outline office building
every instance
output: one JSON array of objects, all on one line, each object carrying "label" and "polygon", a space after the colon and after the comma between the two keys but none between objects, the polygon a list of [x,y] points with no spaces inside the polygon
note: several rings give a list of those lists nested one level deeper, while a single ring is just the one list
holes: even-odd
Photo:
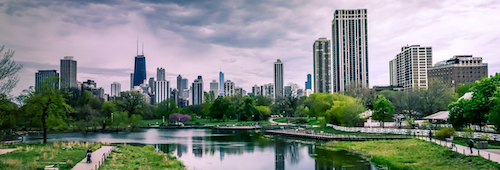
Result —
[{"label": "office building", "polygon": [[156,103],[160,103],[166,100],[170,97],[170,90],[169,81],[156,81],[155,84],[155,101]]},{"label": "office building", "polygon": [[239,87],[235,87],[234,93],[238,95],[246,96],[244,95],[246,95],[246,91],[244,90],[242,89],[244,88]]},{"label": "office building", "polygon": [[482,57],[474,57],[471,55],[454,55],[451,59],[438,62],[433,66],[428,68],[428,76],[429,80],[435,79],[450,85],[454,87],[459,83],[473,83],[483,78],[488,76],[488,64],[482,62]]},{"label": "office building", "polygon": [[432,65],[432,47],[422,47],[419,45],[412,45],[410,46],[405,46],[401,47],[401,52],[397,54],[395,58],[389,62],[390,73],[390,81],[392,86],[401,86],[404,90],[415,89],[428,89],[428,83],[427,68]]},{"label": "office building", "polygon": [[217,97],[219,93],[218,88],[219,90],[219,85],[217,81],[215,80],[213,80],[210,84],[210,91],[211,91],[213,92],[215,97]]},{"label": "office building", "polygon": [[303,89],[297,89],[296,92],[296,97],[299,98],[303,96],[304,96],[304,92]]},{"label": "office building", "polygon": [[93,80],[88,80],[82,83],[82,91],[85,90],[90,92],[96,97],[103,100],[105,99],[104,96],[105,95],[104,90],[102,87],[97,87],[97,85],[95,81]]},{"label": "office building", "polygon": [[263,95],[262,94],[261,88],[262,90],[261,86],[259,86],[255,84],[252,88],[252,94],[255,96]]},{"label": "office building", "polygon": [[275,98],[283,97],[283,92],[284,78],[283,67],[283,63],[279,58],[274,64],[274,83],[275,87],[274,88]]},{"label": "office building", "polygon": [[219,75],[220,88],[219,91],[219,96],[225,96],[225,92],[224,87],[225,83],[224,78],[224,73],[220,72]]},{"label": "office building", "polygon": [[150,77],[149,80],[148,84],[149,82],[150,92],[148,93],[153,94],[155,93],[155,82],[154,77]]},{"label": "office building", "polygon": [[182,90],[186,90],[187,89],[188,91],[188,79],[184,78],[182,80]]},{"label": "office building", "polygon": [[77,88],[77,61],[73,59],[73,56],[65,56],[63,60],[62,58],[60,61],[60,77],[61,85],[60,83],[61,89],[70,88]]},{"label": "office building", "polygon": [[121,84],[118,82],[113,82],[111,85],[111,92],[110,96],[113,97],[120,97],[121,88]]},{"label": "office building", "polygon": [[263,86],[263,90],[262,94],[265,96],[270,97],[274,97],[274,84],[272,83],[268,83],[270,84],[264,84]]},{"label": "office building", "polygon": [[166,81],[165,76],[165,69],[160,67],[161,68],[157,68],[157,81]]},{"label": "office building", "polygon": [[[314,93],[331,93],[331,58],[330,45],[330,41],[325,38],[320,38],[314,42],[313,47],[313,59],[314,81]],[[308,85],[306,82],[306,89]]]},{"label": "office building", "polygon": [[192,92],[193,96],[192,101],[193,105],[203,104],[203,84],[202,76],[198,76],[198,78],[194,80],[194,83],[192,83],[192,88],[193,88]]},{"label": "office building", "polygon": [[35,90],[38,91],[42,89],[44,85],[47,85],[54,88],[55,89],[59,89],[59,72],[58,74],[56,70],[39,70],[35,75]]},{"label": "office building", "polygon": [[311,80],[312,78],[311,74],[307,74],[307,81],[305,83],[305,88],[308,89],[312,89],[312,81]]},{"label": "office building", "polygon": [[134,73],[131,73],[130,76],[130,90],[133,90],[134,88]]},{"label": "office building", "polygon": [[145,79],[146,81],[146,62],[145,58],[144,53],[141,55],[137,55],[135,58],[134,73],[134,77],[133,86],[138,86],[144,82]]},{"label": "office building", "polygon": [[183,76],[179,75],[177,77],[177,84],[176,88],[179,89],[183,88],[182,87],[182,77]]},{"label": "office building", "polygon": [[292,97],[293,93],[292,95],[292,87],[290,86],[284,86],[284,97]]},{"label": "office building", "polygon": [[224,83],[223,88],[223,96],[230,96],[235,94],[235,83],[230,80],[226,80]]},{"label": "office building", "polygon": [[339,92],[341,93],[352,88],[369,88],[368,60],[367,17],[367,9],[356,9],[354,10],[335,10],[334,17],[332,23],[332,55],[333,59],[332,68],[332,77],[333,82],[332,84],[333,92]]}]

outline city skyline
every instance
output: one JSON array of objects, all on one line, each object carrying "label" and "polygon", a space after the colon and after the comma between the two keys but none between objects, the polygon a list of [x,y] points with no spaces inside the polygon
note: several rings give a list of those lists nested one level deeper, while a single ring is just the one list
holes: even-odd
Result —
[{"label": "city skyline", "polygon": [[[294,82],[302,85],[305,80],[304,75],[312,72],[312,65],[310,44],[320,37],[331,37],[331,21],[335,9],[368,9],[369,85],[389,85],[388,62],[399,52],[398,48],[407,44],[425,44],[433,47],[433,62],[445,60],[454,55],[467,54],[483,57],[484,62],[490,65],[488,71],[490,75],[500,71],[500,62],[495,57],[499,49],[493,48],[500,36],[497,25],[500,2],[473,1],[455,3],[441,2],[418,2],[410,3],[398,2],[384,3],[368,1],[330,2],[305,1],[282,5],[283,3],[261,3],[245,2],[207,5],[206,2],[152,3],[129,1],[117,3],[103,3],[96,5],[89,2],[65,2],[63,10],[49,10],[63,7],[56,3],[8,1],[0,6],[0,16],[6,23],[1,27],[2,33],[0,43],[15,51],[14,59],[25,66],[19,73],[20,82],[11,94],[16,95],[21,91],[35,84],[34,73],[40,70],[59,70],[59,60],[65,56],[73,56],[78,63],[77,80],[81,82],[91,79],[99,83],[109,93],[111,83],[117,81],[123,85],[122,89],[129,89],[130,74],[133,70],[137,36],[144,42],[147,59],[147,77],[155,77],[155,68],[160,67],[166,68],[166,80],[173,82],[178,74],[193,80],[200,74],[208,80],[217,79],[222,64],[226,79],[230,79],[248,92],[254,84],[273,83],[272,62],[279,58],[286,64],[284,82]],[[236,9],[241,9],[242,15],[230,15],[236,13]],[[170,24],[156,22],[167,18]],[[170,12],[164,14],[158,13],[162,8]],[[112,7],[113,10],[102,10],[101,7]],[[24,27],[28,22],[34,27]],[[98,17],[109,14],[109,18]],[[44,22],[33,16],[44,18]],[[215,16],[233,16],[228,18]],[[32,15],[16,15],[24,13]],[[199,48],[190,50],[194,46]]]}]

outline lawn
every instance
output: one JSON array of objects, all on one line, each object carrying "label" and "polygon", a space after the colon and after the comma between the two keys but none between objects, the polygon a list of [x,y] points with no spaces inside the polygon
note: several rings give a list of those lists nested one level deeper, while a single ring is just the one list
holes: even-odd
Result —
[{"label": "lawn", "polygon": [[[47,165],[53,165],[58,163],[56,162],[65,163],[63,164],[57,165],[61,170],[69,169],[77,163],[86,157],[86,152],[89,147],[95,150],[99,149],[101,145],[100,143],[92,143],[84,142],[86,143],[76,142],[53,142],[55,143],[39,144],[41,143],[31,144],[23,144],[1,145],[0,148],[17,148],[17,150],[6,154],[0,155],[0,169],[33,169],[42,168]],[[70,150],[66,150],[61,148],[71,145],[72,149]],[[53,163],[46,163],[48,162],[55,162]]]},{"label": "lawn", "polygon": [[155,148],[153,146],[149,145],[143,147],[127,145],[118,145],[116,149],[114,149],[110,155],[99,169],[104,170],[130,169],[133,170],[137,169],[140,170],[148,170],[173,169],[171,170],[185,169],[184,165],[178,160],[174,156],[166,155],[162,152],[155,152]]},{"label": "lawn", "polygon": [[[454,137],[453,143],[464,146],[468,147],[467,141],[469,140],[465,138]],[[499,141],[495,141],[489,140],[488,143],[488,149],[500,149],[500,143]],[[477,145],[473,146],[476,147],[476,146]]]},{"label": "lawn", "polygon": [[452,151],[446,147],[438,145],[434,143],[427,142],[416,139],[408,139],[404,140],[391,140],[375,141],[353,142],[330,142],[326,144],[326,148],[336,150],[346,150],[360,153],[369,158],[371,158],[371,162],[389,167],[391,169],[413,169],[417,170],[424,169],[438,169],[447,170],[451,169],[458,170],[491,169],[500,169],[500,165],[498,163],[490,161],[481,157],[473,156],[466,156]]},{"label": "lawn", "polygon": [[406,136],[404,135],[393,134],[379,133],[371,133],[353,132],[348,132],[336,130],[331,127],[317,127],[315,128],[310,128],[309,130],[319,131],[323,131],[325,133],[329,133],[345,135],[349,135],[364,136]]},{"label": "lawn", "polygon": [[[297,124],[299,119],[305,119],[308,123],[306,124],[311,125],[320,125],[320,120],[325,118],[321,117],[318,120],[314,117],[291,117],[290,119],[290,123]],[[281,117],[277,118],[274,118],[273,121],[280,123],[288,123],[286,117]]]},{"label": "lawn", "polygon": [[[224,122],[217,119],[211,119],[213,120],[207,119],[195,119],[197,120],[185,122],[184,124],[187,125],[230,125],[245,126],[254,124],[258,123],[259,124],[267,124],[271,123],[267,120],[255,121],[239,121],[236,119],[230,119]],[[147,124],[156,125],[156,122],[158,122],[158,124],[162,124],[162,119],[153,119],[151,120],[141,120],[140,124],[144,126],[145,126],[149,125]]]}]

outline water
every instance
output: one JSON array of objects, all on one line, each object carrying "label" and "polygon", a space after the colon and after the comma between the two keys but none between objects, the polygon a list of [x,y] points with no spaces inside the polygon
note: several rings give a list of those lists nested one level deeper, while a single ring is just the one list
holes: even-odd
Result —
[{"label": "water", "polygon": [[[185,164],[189,170],[265,170],[274,169],[279,170],[338,169],[369,170],[378,169],[368,162],[363,160],[359,156],[343,151],[333,151],[321,149],[316,142],[294,139],[270,136],[265,136],[263,133],[234,131],[222,131],[203,129],[148,129],[143,132],[94,133],[70,133],[48,134],[48,142],[59,141],[79,141],[119,143],[140,144],[149,144],[154,145],[157,149],[175,156]],[[25,142],[41,142],[43,136],[39,135],[25,137]]]}]

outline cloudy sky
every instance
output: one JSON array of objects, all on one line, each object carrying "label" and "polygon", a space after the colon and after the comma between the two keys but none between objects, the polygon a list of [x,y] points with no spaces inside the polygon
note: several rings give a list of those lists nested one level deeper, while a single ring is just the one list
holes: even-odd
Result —
[{"label": "cloudy sky", "polygon": [[433,63],[461,54],[470,54],[482,58],[489,66],[489,75],[500,71],[500,2],[493,0],[489,1],[419,0],[365,0],[296,0],[262,1],[258,0],[200,1],[177,0],[167,1],[107,0],[65,1],[61,0],[47,1],[0,0],[0,44],[15,51],[14,59],[25,66],[19,73],[21,80],[12,93],[16,95],[22,90],[34,85],[36,70],[51,69],[59,70],[59,61],[65,56],[74,56],[78,63],[78,81],[92,79],[109,94],[111,83],[115,81],[122,83],[122,90],[129,89],[131,72],[133,72],[134,58],[137,52],[137,37],[143,43],[148,77],[156,77],[156,67],[165,67],[169,82],[175,83],[175,77],[180,74],[191,82],[199,75],[203,76],[206,91],[210,80],[217,79],[220,68],[225,73],[225,77],[249,92],[254,84],[264,84],[273,82],[273,62],[280,58],[284,63],[285,83],[292,82],[304,87],[307,73],[312,73],[312,45],[317,38],[324,37],[331,39],[331,23],[335,9],[367,9],[368,13],[369,75],[370,85],[389,85],[388,63],[400,50],[400,46],[416,44],[433,47]]}]

